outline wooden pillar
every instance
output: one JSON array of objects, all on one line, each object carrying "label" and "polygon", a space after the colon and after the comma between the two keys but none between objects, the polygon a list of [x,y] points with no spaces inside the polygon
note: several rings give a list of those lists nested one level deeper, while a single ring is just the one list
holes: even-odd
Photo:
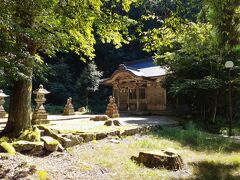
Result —
[{"label": "wooden pillar", "polygon": [[129,100],[129,90],[131,90],[127,88],[127,104],[128,108],[127,106],[128,111],[130,111]]},{"label": "wooden pillar", "polygon": [[166,110],[167,100],[167,96],[166,89],[162,89],[164,90],[164,110]]},{"label": "wooden pillar", "polygon": [[118,105],[118,109],[120,106],[120,89],[118,87],[118,103],[117,101]]},{"label": "wooden pillar", "polygon": [[112,91],[112,95],[115,99],[115,94],[114,90],[115,90],[113,86]]},{"label": "wooden pillar", "polygon": [[139,111],[139,86],[136,86],[136,99],[137,103],[136,101],[137,105],[137,111]]}]

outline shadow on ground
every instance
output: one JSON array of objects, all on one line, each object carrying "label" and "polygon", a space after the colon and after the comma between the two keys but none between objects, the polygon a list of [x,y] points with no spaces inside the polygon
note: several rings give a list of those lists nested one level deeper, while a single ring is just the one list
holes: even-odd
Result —
[{"label": "shadow on ground", "polygon": [[137,125],[145,125],[143,126],[149,125],[170,126],[177,126],[179,124],[176,118],[175,117],[167,116],[159,116],[155,115],[157,116],[123,116],[121,117],[121,121],[123,121],[128,124]]},{"label": "shadow on ground", "polygon": [[202,162],[192,163],[192,164],[194,168],[194,172],[193,172],[196,179],[208,180],[212,180],[216,179],[222,180],[226,179],[231,180],[240,179],[240,173],[236,174],[234,174],[234,170],[236,172],[237,170],[240,166],[240,164],[224,164],[215,162],[201,161]]},{"label": "shadow on ground", "polygon": [[230,139],[216,135],[208,133],[193,129],[187,130],[172,128],[163,128],[153,133],[153,135],[156,137],[162,138],[166,138],[180,143],[185,146],[189,146],[192,149],[200,151],[208,150],[212,151],[223,152],[231,152],[236,151],[236,152],[240,151],[240,143],[235,142]]}]

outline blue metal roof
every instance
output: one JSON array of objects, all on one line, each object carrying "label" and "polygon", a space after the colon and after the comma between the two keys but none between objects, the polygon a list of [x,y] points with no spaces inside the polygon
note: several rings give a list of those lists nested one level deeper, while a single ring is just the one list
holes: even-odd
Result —
[{"label": "blue metal roof", "polygon": [[147,68],[151,67],[155,67],[157,66],[153,60],[152,58],[148,58],[150,59],[146,59],[138,61],[125,63],[124,64],[129,67],[137,69]]}]

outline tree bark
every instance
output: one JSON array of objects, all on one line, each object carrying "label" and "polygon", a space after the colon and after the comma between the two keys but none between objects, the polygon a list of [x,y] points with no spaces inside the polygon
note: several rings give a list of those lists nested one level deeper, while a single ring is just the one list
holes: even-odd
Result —
[{"label": "tree bark", "polygon": [[87,90],[85,95],[86,97],[86,108],[88,111],[89,107],[88,108],[89,104],[88,93]]},{"label": "tree bark", "polygon": [[22,81],[15,82],[13,87],[10,101],[10,105],[8,121],[5,128],[2,133],[2,135],[6,135],[9,137],[17,137],[23,131],[31,127],[31,99],[32,85],[32,81],[30,80],[20,80]]},{"label": "tree bark", "polygon": [[218,97],[219,93],[218,90],[217,90],[214,96],[213,108],[212,113],[212,122],[215,123],[216,119],[217,110],[218,102]]}]

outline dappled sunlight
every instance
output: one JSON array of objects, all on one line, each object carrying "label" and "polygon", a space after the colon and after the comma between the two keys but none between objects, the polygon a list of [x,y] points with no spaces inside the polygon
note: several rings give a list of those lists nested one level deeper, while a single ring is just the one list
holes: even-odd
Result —
[{"label": "dappled sunlight", "polygon": [[208,180],[217,179],[240,179],[240,175],[239,171],[240,163],[230,163],[230,164],[213,161],[200,161],[202,162],[192,163],[193,167],[193,171],[194,175],[200,179]]},{"label": "dappled sunlight", "polygon": [[175,141],[180,143],[184,146],[187,146],[195,150],[201,151],[205,151],[209,150],[210,151],[223,152],[227,152],[240,151],[240,144],[235,142],[230,139],[222,137],[212,134],[196,130],[184,130],[169,128],[165,128],[161,130],[160,130],[154,134],[155,137],[164,138]]},{"label": "dappled sunlight", "polygon": [[[119,139],[120,143],[118,144],[112,143],[107,139],[86,145],[71,148],[71,154],[81,157],[82,161],[85,161],[99,165],[110,170],[112,179],[162,179],[194,179],[198,178],[203,179],[209,176],[213,179],[225,177],[232,177],[236,179],[240,176],[236,173],[240,171],[240,153],[236,151],[231,153],[222,151],[210,151],[205,148],[199,149],[195,149],[188,145],[187,146],[182,143],[175,140],[171,140],[168,138],[150,134],[141,136],[138,135],[127,137],[123,139]],[[162,169],[152,169],[136,164],[130,160],[130,156],[136,155],[140,152],[158,151],[164,149],[169,149],[167,148],[175,149],[182,158],[184,163],[184,167],[183,170],[177,171],[169,171]],[[213,140],[209,139],[210,143]],[[228,171],[229,170],[232,166],[232,170]],[[226,168],[224,171],[220,170]],[[207,168],[204,167],[205,164]]]},{"label": "dappled sunlight", "polygon": [[121,121],[127,124],[144,125],[173,125],[177,125],[178,123],[174,117],[164,116],[141,116],[137,117],[133,116],[124,117],[124,116],[118,119],[122,120]]}]

